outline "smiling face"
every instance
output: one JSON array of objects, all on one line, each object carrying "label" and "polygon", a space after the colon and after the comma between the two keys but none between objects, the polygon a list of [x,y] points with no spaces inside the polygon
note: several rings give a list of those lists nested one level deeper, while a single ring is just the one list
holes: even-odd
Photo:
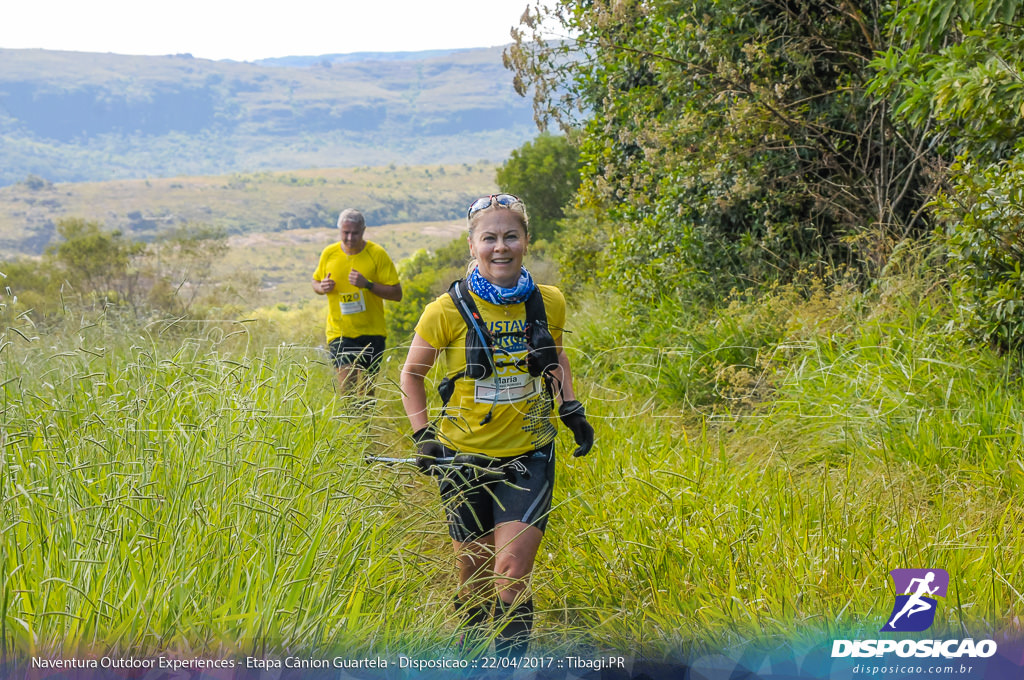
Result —
[{"label": "smiling face", "polygon": [[480,274],[492,284],[505,288],[515,288],[519,278],[528,240],[527,233],[520,216],[508,209],[493,209],[479,216],[468,239],[471,253],[477,261]]}]

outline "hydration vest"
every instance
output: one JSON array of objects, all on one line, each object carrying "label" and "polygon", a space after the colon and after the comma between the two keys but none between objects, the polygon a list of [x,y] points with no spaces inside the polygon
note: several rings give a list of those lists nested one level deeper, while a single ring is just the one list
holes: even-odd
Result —
[{"label": "hydration vest", "polygon": [[[496,340],[508,336],[517,336],[524,339],[527,350],[526,358],[517,361],[518,366],[525,360],[527,372],[533,377],[544,377],[545,390],[549,398],[553,398],[552,391],[552,370],[558,366],[558,356],[553,337],[548,328],[546,313],[540,288],[535,287],[525,302],[526,323],[522,332],[492,334],[485,325],[464,278],[451,283],[448,293],[467,326],[465,347],[466,355],[466,368],[455,375],[443,379],[437,387],[445,407],[454,393],[455,381],[464,377],[473,380],[485,380],[496,373],[496,356],[501,350],[497,349]],[[495,389],[494,403],[480,425],[489,422],[499,391]]]}]

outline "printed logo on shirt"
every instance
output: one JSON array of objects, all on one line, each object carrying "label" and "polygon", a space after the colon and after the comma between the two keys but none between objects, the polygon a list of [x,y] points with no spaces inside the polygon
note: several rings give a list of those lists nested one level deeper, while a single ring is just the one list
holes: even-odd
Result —
[{"label": "printed logo on shirt", "polygon": [[500,353],[508,353],[523,352],[527,351],[525,332],[526,324],[525,320],[499,320],[488,323],[489,332],[494,339],[496,350]]}]

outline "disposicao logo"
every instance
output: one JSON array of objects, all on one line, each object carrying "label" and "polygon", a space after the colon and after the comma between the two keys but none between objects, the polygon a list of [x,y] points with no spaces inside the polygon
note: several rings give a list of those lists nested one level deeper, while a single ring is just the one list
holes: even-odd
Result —
[{"label": "disposicao logo", "polygon": [[926,630],[932,626],[937,611],[938,601],[935,596],[946,598],[950,577],[944,569],[931,569],[895,569],[889,572],[894,581],[896,597],[894,606],[887,623],[881,628],[881,632],[918,632]]},{"label": "disposicao logo", "polygon": [[[938,597],[946,598],[949,584],[949,575],[944,569],[895,569],[890,572],[895,586],[895,601],[892,611],[880,632],[921,632],[931,627],[934,622],[938,604]],[[992,640],[981,640],[976,642],[971,638],[960,640],[916,640],[906,639],[834,640],[831,657],[881,657],[893,653],[900,657],[937,658],[989,658],[997,652],[997,643]]]}]

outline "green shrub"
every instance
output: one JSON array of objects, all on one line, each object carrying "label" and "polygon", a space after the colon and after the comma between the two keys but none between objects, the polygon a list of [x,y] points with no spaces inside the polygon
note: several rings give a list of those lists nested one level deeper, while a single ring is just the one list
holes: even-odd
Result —
[{"label": "green shrub", "polygon": [[30,311],[35,318],[56,312],[60,305],[61,297],[59,280],[50,275],[49,271],[37,261],[26,259],[17,259],[9,262],[0,262],[0,301],[5,315],[16,316]]},{"label": "green shrub", "polygon": [[1000,351],[1020,351],[1024,344],[1024,281],[1020,264],[1024,256],[1024,155],[1019,154],[1011,160],[980,167],[965,162],[952,167],[953,188],[938,199],[938,212],[947,224],[945,234],[954,281],[954,290],[966,313],[964,324],[967,330]]},{"label": "green shrub", "polygon": [[403,289],[403,298],[400,302],[387,304],[385,310],[389,338],[394,342],[399,343],[410,337],[425,305],[444,292],[452,281],[462,276],[469,257],[464,237],[459,237],[432,253],[422,249],[400,264],[399,271]]}]

